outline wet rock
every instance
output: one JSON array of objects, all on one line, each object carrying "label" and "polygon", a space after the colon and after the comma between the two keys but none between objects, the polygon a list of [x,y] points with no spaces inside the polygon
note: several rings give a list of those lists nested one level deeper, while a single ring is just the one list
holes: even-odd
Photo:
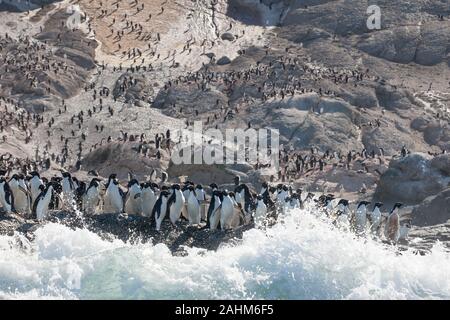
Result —
[{"label": "wet rock", "polygon": [[[154,244],[163,243],[176,255],[183,255],[183,246],[201,248],[209,250],[217,250],[220,246],[235,240],[242,238],[244,232],[254,227],[254,224],[247,224],[233,230],[219,230],[211,231],[203,226],[189,226],[188,222],[184,220],[178,222],[176,227],[172,226],[170,221],[167,219],[162,223],[161,231],[156,231],[154,219],[138,216],[119,214],[103,214],[92,216],[83,217],[74,213],[68,212],[53,212],[47,222],[60,223],[65,225],[72,229],[81,228],[85,228],[100,235],[105,240],[119,239],[125,242],[136,243],[141,243],[150,242]],[[36,229],[43,225],[32,219],[25,219],[17,215],[12,215],[8,217],[0,214],[0,235],[7,235],[12,236],[16,231],[25,234],[31,241],[34,237],[33,233]]]}]

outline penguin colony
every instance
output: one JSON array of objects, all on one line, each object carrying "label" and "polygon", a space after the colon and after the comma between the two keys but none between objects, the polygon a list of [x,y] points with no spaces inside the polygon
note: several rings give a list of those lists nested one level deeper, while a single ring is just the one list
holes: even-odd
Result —
[{"label": "penguin colony", "polygon": [[0,204],[5,215],[12,212],[43,221],[51,214],[52,210],[79,210],[85,215],[108,214],[141,215],[155,220],[156,230],[160,231],[163,219],[169,219],[174,228],[180,219],[188,220],[189,224],[214,230],[219,229],[224,230],[233,229],[253,222],[260,227],[267,226],[284,215],[291,209],[302,209],[313,206],[317,208],[316,212],[329,218],[332,224],[342,230],[355,232],[359,236],[370,235],[383,238],[394,243],[406,238],[411,225],[410,216],[398,211],[403,205],[397,202],[389,212],[381,212],[382,203],[371,203],[367,201],[358,201],[355,210],[351,210],[349,201],[345,199],[337,199],[331,194],[317,195],[305,192],[301,189],[294,190],[291,186],[284,184],[272,186],[264,182],[258,195],[251,192],[249,186],[235,178],[234,191],[222,190],[214,183],[209,185],[208,196],[202,185],[188,181],[182,184],[159,184],[149,181],[142,184],[129,173],[126,193],[123,191],[116,174],[111,174],[105,182],[95,176],[89,183],[80,181],[68,172],[62,172],[61,176],[55,176],[48,180],[35,171],[25,174],[17,173],[8,178],[4,169],[0,174]]}]

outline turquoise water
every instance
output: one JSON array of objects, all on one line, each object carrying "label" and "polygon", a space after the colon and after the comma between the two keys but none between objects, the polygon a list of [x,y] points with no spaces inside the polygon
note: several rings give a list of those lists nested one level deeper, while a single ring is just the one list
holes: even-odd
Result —
[{"label": "turquoise water", "polygon": [[450,299],[450,254],[437,244],[429,255],[421,256],[409,251],[398,254],[394,247],[388,247],[372,240],[355,238],[352,234],[340,231],[316,217],[312,209],[303,211],[295,210],[288,213],[283,222],[266,231],[255,229],[246,232],[242,241],[235,246],[225,246],[214,252],[198,249],[189,249],[187,257],[173,257],[166,245],[160,244],[154,246],[150,244],[133,245],[117,240],[112,242],[103,240],[95,234],[86,230],[72,230],[62,225],[50,223],[37,230],[35,240],[31,243],[19,235],[14,237],[0,236],[0,298],[13,299],[27,298],[32,299],[199,299],[371,299]]}]

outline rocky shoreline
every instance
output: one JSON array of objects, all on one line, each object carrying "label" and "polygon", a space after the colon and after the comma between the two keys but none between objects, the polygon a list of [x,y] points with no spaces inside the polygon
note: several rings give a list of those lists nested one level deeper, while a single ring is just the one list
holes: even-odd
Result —
[{"label": "rocky shoreline", "polygon": [[[175,256],[183,256],[187,253],[183,247],[192,247],[215,251],[223,245],[235,243],[242,239],[243,233],[255,227],[254,223],[247,224],[233,230],[222,231],[218,230],[212,231],[205,227],[189,226],[187,221],[179,220],[177,227],[173,227],[168,220],[163,221],[161,231],[155,231],[154,221],[142,216],[115,214],[104,214],[82,217],[72,213],[62,211],[54,213],[47,222],[59,223],[73,229],[86,229],[97,234],[103,239],[111,241],[117,239],[134,244],[150,242],[154,244],[162,243],[166,245]],[[439,241],[445,249],[450,251],[450,221],[444,224],[426,227],[413,227],[407,240],[397,244],[399,251],[403,251],[413,247],[418,254],[426,255]],[[8,216],[0,215],[0,235],[12,236],[18,233],[23,234],[30,242],[35,239],[35,230],[44,225],[33,219],[26,219],[16,213]]]},{"label": "rocky shoreline", "polygon": [[[163,221],[161,231],[155,231],[154,221],[149,218],[140,216],[116,214],[103,214],[85,217],[77,216],[76,214],[61,211],[53,214],[47,221],[50,222],[59,223],[74,229],[78,228],[81,229],[85,228],[97,234],[102,238],[108,240],[119,239],[125,242],[136,243],[144,243],[151,242],[154,244],[165,243],[174,255],[184,255],[183,246],[200,248],[208,250],[216,250],[224,243],[230,243],[236,240],[241,239],[244,232],[254,227],[253,223],[245,225],[233,230],[223,231],[219,230],[211,231],[207,228],[203,227],[189,226],[187,221],[179,220],[177,227],[173,227],[168,219]],[[0,215],[0,235],[5,235],[12,236],[17,232],[23,234],[28,240],[33,241],[35,237],[34,232],[43,225],[36,220],[32,219],[26,219],[16,214],[12,214],[8,216]]]}]

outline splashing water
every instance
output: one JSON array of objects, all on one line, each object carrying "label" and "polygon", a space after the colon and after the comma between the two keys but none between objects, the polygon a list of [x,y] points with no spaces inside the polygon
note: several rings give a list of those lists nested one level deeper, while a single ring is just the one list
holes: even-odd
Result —
[{"label": "splashing water", "polygon": [[73,230],[59,224],[49,223],[37,230],[35,240],[31,244],[22,236],[0,236],[0,298],[15,299],[27,298],[66,299],[234,299],[430,299],[450,299],[450,254],[438,243],[429,254],[420,257],[411,250],[400,252],[394,248],[369,239],[357,239],[353,234],[340,231],[316,216],[314,209],[289,211],[281,222],[267,230],[253,229],[245,233],[242,241],[233,245],[225,245],[215,252],[202,249],[188,248],[188,257],[174,257],[164,244],[145,244],[133,245],[117,240],[110,242],[87,230]]}]

